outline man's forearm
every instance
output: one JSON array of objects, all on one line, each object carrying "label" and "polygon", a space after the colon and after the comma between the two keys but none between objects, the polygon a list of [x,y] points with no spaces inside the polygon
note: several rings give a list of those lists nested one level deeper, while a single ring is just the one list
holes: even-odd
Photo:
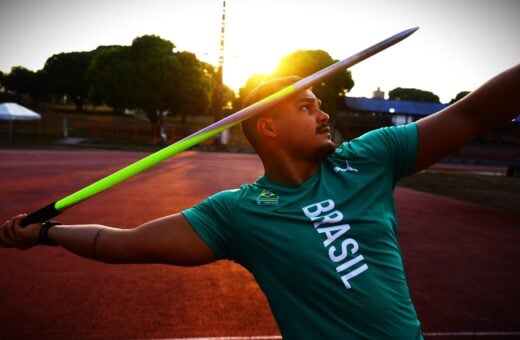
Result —
[{"label": "man's forearm", "polygon": [[492,78],[467,96],[459,102],[455,104],[459,110],[469,117],[468,121],[475,122],[479,133],[501,126],[516,117],[520,112],[518,100],[520,88],[520,64],[519,64],[508,69]]},{"label": "man's forearm", "polygon": [[57,225],[50,229],[47,236],[50,241],[80,256],[108,263],[127,263],[132,261],[127,251],[125,251],[125,237],[130,230],[118,229],[100,225]]},{"label": "man's forearm", "polygon": [[47,229],[37,224],[31,224],[25,227],[21,227],[21,221],[28,215],[20,214],[5,222],[0,228],[0,247],[15,248],[23,250],[42,244],[56,244],[80,256],[108,263],[156,263],[171,264],[183,266],[192,266],[210,263],[216,260],[214,253],[199,236],[181,213],[171,215],[149,221],[135,228],[129,229],[121,229],[98,225],[56,225]]},{"label": "man's forearm", "polygon": [[424,169],[437,162],[470,141],[488,131],[506,124],[519,114],[518,94],[520,90],[520,64],[497,75],[461,100],[439,112],[417,121],[419,144],[416,163],[413,168],[414,172]]}]

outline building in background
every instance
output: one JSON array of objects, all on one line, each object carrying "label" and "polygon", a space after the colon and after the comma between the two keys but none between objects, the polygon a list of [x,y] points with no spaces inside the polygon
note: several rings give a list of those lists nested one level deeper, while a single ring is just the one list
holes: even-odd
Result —
[{"label": "building in background", "polygon": [[[337,114],[334,124],[334,141],[338,143],[355,138],[371,130],[387,126],[396,126],[410,123],[446,108],[449,104],[400,100],[387,100],[383,91],[378,88],[373,94],[373,98],[359,97],[345,97],[346,109]],[[478,138],[464,146],[444,160],[445,162],[504,166],[514,169],[520,174],[520,116],[510,123],[498,129],[492,131]],[[442,131],[439,131],[439,138],[442,138]]]}]

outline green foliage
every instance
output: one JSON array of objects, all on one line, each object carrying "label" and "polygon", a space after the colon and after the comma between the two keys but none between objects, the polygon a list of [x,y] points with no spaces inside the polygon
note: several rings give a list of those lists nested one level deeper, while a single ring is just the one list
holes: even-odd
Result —
[{"label": "green foliage", "polygon": [[82,112],[85,99],[89,88],[86,77],[86,72],[92,57],[92,52],[71,52],[69,53],[62,53],[54,55],[46,61],[43,71],[51,93],[59,96],[68,95],[75,104],[78,111]]},{"label": "green foliage", "polygon": [[36,101],[41,100],[47,91],[44,76],[42,71],[34,72],[21,66],[12,67],[10,74],[3,74],[0,78],[0,86],[4,87],[7,93],[3,95],[4,100],[20,100],[22,95],[32,97]]},{"label": "green foliage", "polygon": [[125,107],[132,107],[128,105],[132,99],[132,74],[133,68],[130,61],[130,48],[121,46],[111,46],[107,47],[100,47],[94,51],[94,56],[87,70],[87,80],[90,85],[88,98],[97,105],[105,104],[114,108],[115,112],[122,112]]},{"label": "green foliage", "polygon": [[244,86],[239,89],[239,95],[235,102],[234,106],[238,108],[242,107],[242,103],[245,98],[249,93],[252,90],[263,82],[270,79],[270,75],[261,73],[256,73],[249,77]]},{"label": "green foliage", "polygon": [[161,124],[162,120],[161,112],[171,108],[177,102],[176,93],[179,83],[177,77],[180,67],[179,61],[175,57],[172,51],[174,47],[173,43],[155,36],[150,36],[137,37],[133,42],[130,48],[130,64],[132,68],[130,85],[132,86],[131,91],[132,99],[130,103],[131,107],[143,109],[147,114],[152,124]]},{"label": "green foliage", "polygon": [[31,93],[32,86],[34,82],[36,76],[34,72],[27,69],[22,66],[16,66],[11,69],[11,72],[3,77],[3,84],[7,90],[15,92],[20,95],[29,94]]},{"label": "green foliage", "polygon": [[389,92],[389,99],[396,100],[406,100],[424,102],[440,103],[439,97],[431,92],[413,88],[405,88],[397,87]]},{"label": "green foliage", "polygon": [[104,103],[119,110],[126,108],[139,109],[144,110],[153,124],[159,126],[162,122],[162,112],[168,111],[176,115],[181,115],[184,121],[187,115],[192,115],[206,113],[210,107],[214,81],[214,70],[211,65],[199,61],[193,53],[185,52],[173,52],[174,44],[157,36],[147,35],[135,39],[131,46],[113,46],[98,48],[95,52],[87,73],[90,85],[90,99],[97,103]]},{"label": "green foliage", "polygon": [[456,97],[451,100],[449,104],[452,104],[458,101],[463,98],[471,92],[469,91],[461,91],[463,92],[459,92],[456,96]]},{"label": "green foliage", "polygon": [[[326,52],[322,50],[300,50],[286,56],[281,60],[277,69],[273,76],[281,76],[296,75],[301,77],[305,77],[337,62]],[[347,92],[353,88],[354,84],[350,71],[346,70],[335,74],[323,82],[314,86],[313,91],[323,102],[323,110],[333,115],[344,108],[344,97]]]},{"label": "green foliage", "polygon": [[232,89],[225,85],[224,84],[223,95],[223,100],[224,112],[233,111],[234,106],[234,102],[235,104],[237,98],[235,93]]},{"label": "green foliage", "polygon": [[[273,78],[292,75],[296,75],[303,78],[324,68],[336,62],[328,53],[322,50],[298,50],[282,58],[276,71],[272,75],[256,74],[249,78],[245,86],[240,89],[239,93],[240,97],[239,102],[241,102],[249,92],[261,82]],[[349,70],[334,74],[322,83],[314,86],[313,91],[323,101],[323,110],[333,115],[344,107],[344,95],[355,85]]]},{"label": "green foliage", "polygon": [[176,109],[177,113],[182,116],[184,122],[187,115],[196,115],[206,113],[211,104],[213,89],[215,81],[215,73],[214,69],[211,65],[199,61],[193,53],[187,52],[179,52],[174,56],[178,59],[180,66],[176,79],[179,85],[175,98],[177,103],[171,107]]},{"label": "green foliage", "polygon": [[302,77],[309,75],[321,69],[334,63],[334,61],[327,52],[320,50],[298,50],[282,58],[273,76],[281,76],[296,75]]}]

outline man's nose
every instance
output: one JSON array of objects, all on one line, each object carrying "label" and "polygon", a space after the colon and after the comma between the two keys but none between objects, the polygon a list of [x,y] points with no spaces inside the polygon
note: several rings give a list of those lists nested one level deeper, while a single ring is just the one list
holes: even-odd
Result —
[{"label": "man's nose", "polygon": [[319,123],[325,123],[329,121],[330,117],[330,115],[320,109],[319,108],[318,118],[317,118]]}]

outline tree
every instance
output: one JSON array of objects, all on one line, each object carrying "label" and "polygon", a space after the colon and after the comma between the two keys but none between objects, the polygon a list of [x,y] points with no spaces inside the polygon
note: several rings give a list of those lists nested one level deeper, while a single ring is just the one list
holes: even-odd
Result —
[{"label": "tree", "polygon": [[5,77],[4,73],[0,70],[0,101],[8,101],[7,98],[5,91]]},{"label": "tree", "polygon": [[62,53],[54,55],[46,61],[43,71],[52,93],[59,96],[66,95],[73,101],[78,111],[82,112],[85,99],[89,88],[86,77],[86,72],[89,66],[92,56],[92,52],[72,52],[68,53]]},{"label": "tree", "polygon": [[28,95],[31,93],[32,86],[34,82],[35,78],[35,74],[33,71],[29,70],[22,66],[16,66],[12,68],[10,73],[4,76],[3,84],[8,91],[15,92],[17,96]]},{"label": "tree", "polygon": [[175,93],[177,86],[175,78],[178,76],[179,64],[173,53],[174,44],[157,36],[147,35],[134,39],[131,46],[114,46],[100,47],[94,51],[94,56],[87,72],[87,78],[91,86],[89,96],[95,103],[104,103],[113,107],[117,112],[127,108],[141,109],[145,111],[150,121],[156,127],[157,134],[162,123],[162,112],[168,109],[176,102]]},{"label": "tree", "polygon": [[[292,75],[296,75],[303,78],[324,68],[336,62],[337,61],[332,59],[328,53],[322,50],[299,50],[288,55],[282,58],[275,72],[270,75],[257,73],[251,76],[243,87],[239,91],[239,97],[236,102],[239,107],[247,95],[251,90],[262,82],[273,78]],[[322,109],[333,116],[344,107],[344,96],[354,85],[350,71],[346,70],[333,75],[323,82],[314,86],[313,91],[323,102]]]},{"label": "tree", "polygon": [[49,101],[49,91],[45,74],[43,70],[37,70],[33,75],[32,80],[30,84],[29,93],[35,103],[43,101]]},{"label": "tree", "polygon": [[213,90],[216,74],[213,67],[206,63],[199,61],[193,53],[187,52],[180,52],[175,54],[181,66],[176,80],[179,84],[176,96],[171,97],[176,99],[176,103],[172,103],[170,107],[176,109],[176,113],[181,115],[183,124],[185,122],[188,115],[194,115],[203,114],[207,112],[211,104]]},{"label": "tree", "polygon": [[88,97],[94,103],[98,105],[105,104],[113,108],[115,112],[122,113],[125,108],[133,108],[132,101],[135,77],[133,77],[133,67],[130,48],[129,46],[103,46],[96,49],[93,57],[86,73],[87,80],[90,85]]},{"label": "tree", "polygon": [[[299,50],[288,55],[282,58],[276,71],[274,72],[273,77],[292,75],[296,75],[301,77],[305,77],[337,62],[337,60],[332,59],[328,53],[322,50]],[[334,74],[323,82],[314,86],[313,91],[323,102],[323,110],[333,115],[344,107],[344,97],[347,92],[353,88],[354,84],[350,71],[347,70]]]},{"label": "tree", "polygon": [[461,91],[463,92],[459,92],[456,96],[456,97],[451,100],[449,104],[451,105],[452,104],[458,101],[463,98],[471,92],[468,91]]},{"label": "tree", "polygon": [[413,88],[405,88],[397,87],[389,92],[389,99],[396,100],[406,100],[423,102],[427,102],[440,103],[439,97],[431,92]]},{"label": "tree", "polygon": [[0,80],[0,87],[3,86],[6,93],[3,97],[7,100],[13,100],[9,97],[14,96],[14,100],[20,100],[24,97],[28,97],[34,101],[37,102],[41,100],[47,92],[44,76],[42,70],[35,72],[29,70],[22,66],[17,66],[12,68],[10,74],[4,74]]},{"label": "tree", "polygon": [[270,79],[271,76],[267,74],[260,73],[256,73],[247,79],[247,80],[245,85],[239,89],[239,95],[234,104],[235,108],[241,108],[244,100],[251,90],[252,90],[260,84],[265,81],[269,79]]},{"label": "tree", "polygon": [[158,134],[162,122],[162,112],[167,111],[181,115],[184,121],[187,115],[206,113],[210,104],[215,71],[211,65],[201,62],[191,52],[173,52],[174,44],[157,36],[147,35],[134,39],[132,46],[116,46],[97,48],[87,73],[89,82],[91,83],[90,98],[97,103],[105,103],[121,110],[125,108],[143,109]]},{"label": "tree", "polygon": [[224,84],[223,93],[223,104],[224,106],[223,111],[225,115],[231,114],[236,107],[235,105],[237,98],[237,97],[234,90],[229,87],[225,85]]},{"label": "tree", "polygon": [[176,79],[179,73],[180,64],[173,52],[174,44],[157,36],[149,35],[145,35],[134,40],[130,48],[130,52],[132,71],[131,76],[132,92],[132,107],[142,109],[146,112],[149,119],[152,124],[159,128],[162,123],[162,112],[166,110],[172,110],[172,106],[177,102],[177,97],[178,84]]}]

